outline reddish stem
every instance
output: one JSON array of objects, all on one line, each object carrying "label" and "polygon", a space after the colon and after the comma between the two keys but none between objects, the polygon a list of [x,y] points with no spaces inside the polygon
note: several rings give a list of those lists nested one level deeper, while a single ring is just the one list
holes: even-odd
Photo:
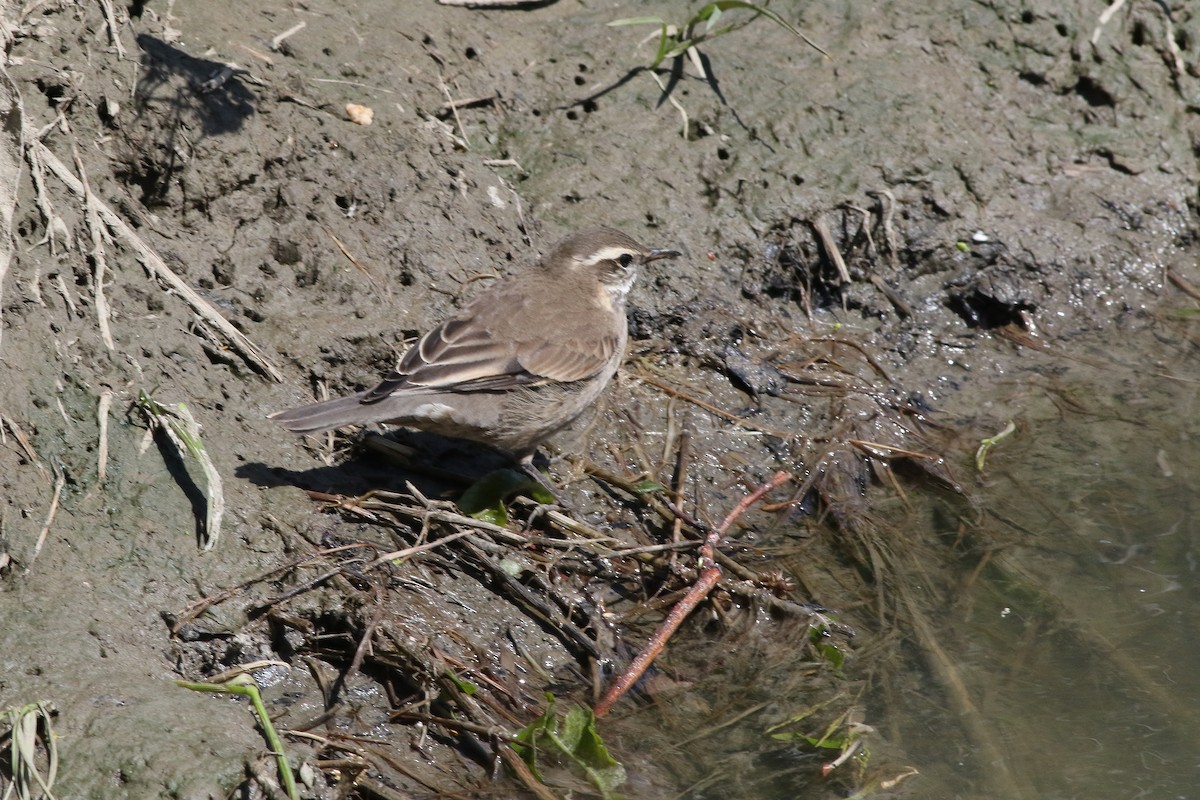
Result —
[{"label": "reddish stem", "polygon": [[660,625],[644,649],[635,659],[627,670],[613,683],[594,709],[595,716],[601,717],[607,714],[615,704],[641,677],[666,646],[667,642],[694,608],[704,599],[721,578],[722,572],[716,562],[715,553],[721,539],[736,519],[771,490],[792,478],[790,473],[780,470],[767,482],[739,502],[718,527],[709,531],[701,548],[701,556],[704,567],[697,582],[676,605]]}]

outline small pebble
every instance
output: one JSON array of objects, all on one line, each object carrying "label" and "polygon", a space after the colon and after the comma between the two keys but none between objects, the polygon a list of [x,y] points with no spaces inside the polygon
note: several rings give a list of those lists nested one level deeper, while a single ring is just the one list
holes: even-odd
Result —
[{"label": "small pebble", "polygon": [[360,125],[367,126],[371,125],[373,121],[373,109],[359,104],[352,103],[348,103],[345,108],[348,118],[353,122]]}]

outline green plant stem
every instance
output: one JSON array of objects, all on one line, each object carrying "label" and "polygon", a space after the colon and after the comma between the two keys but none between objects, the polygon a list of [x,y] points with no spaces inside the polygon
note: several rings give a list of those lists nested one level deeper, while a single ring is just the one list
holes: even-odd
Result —
[{"label": "green plant stem", "polygon": [[299,800],[298,790],[280,738],[271,721],[261,697],[258,686],[252,682],[242,683],[217,684],[176,680],[176,685],[194,691],[242,695],[250,698],[269,746],[276,759],[282,782],[290,800]]}]

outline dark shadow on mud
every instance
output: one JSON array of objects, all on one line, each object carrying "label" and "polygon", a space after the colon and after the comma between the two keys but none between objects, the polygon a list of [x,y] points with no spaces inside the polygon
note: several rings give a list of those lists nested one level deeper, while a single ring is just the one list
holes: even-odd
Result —
[{"label": "dark shadow on mud", "polygon": [[[613,82],[586,96],[555,109],[559,111],[580,108],[587,112],[594,110],[598,100],[629,83],[638,75],[644,72],[658,73],[658,69],[651,67],[635,67]],[[736,123],[754,139],[768,148],[772,152],[776,152],[770,145],[759,137],[751,126],[745,123],[735,107],[731,105],[722,91],[709,57],[700,52],[699,57],[706,74],[702,79],[711,89],[722,105],[728,109]],[[684,71],[684,61],[681,57],[673,60],[666,82],[660,84],[662,91],[655,105],[656,110],[667,102],[679,83],[686,78]],[[687,137],[690,141],[708,134],[704,126],[696,126],[689,120]]]},{"label": "dark shadow on mud", "polygon": [[[455,496],[464,488],[487,473],[511,465],[511,461],[501,454],[479,445],[423,432],[402,430],[386,435],[368,434],[357,441],[346,459],[332,466],[323,465],[300,471],[290,470],[256,462],[241,465],[236,472],[237,476],[264,488],[289,485],[312,491],[351,496],[358,496],[377,490],[403,492],[409,483],[430,499],[443,499]],[[296,438],[297,447],[301,447],[301,440]]]},{"label": "dark shadow on mud", "polygon": [[[152,102],[169,102],[174,106],[177,119],[186,115],[200,123],[203,133],[208,136],[238,132],[246,119],[255,113],[254,96],[239,78],[237,70],[225,63],[195,57],[153,36],[139,33],[136,40],[142,51],[141,70],[136,89],[137,107],[141,112]],[[185,86],[171,78],[184,78]]]},{"label": "dark shadow on mud", "polygon": [[196,483],[176,450],[163,438],[156,435],[154,440],[169,474],[178,486],[182,489],[190,504],[195,524],[195,532],[197,543],[202,546],[206,539],[205,531],[208,514],[208,501],[204,490]]},{"label": "dark shadow on mud", "polygon": [[125,183],[136,188],[139,200],[147,207],[165,207],[181,201],[180,185],[186,172],[194,162],[198,143],[207,137],[239,133],[249,117],[255,113],[254,96],[239,77],[239,71],[228,64],[194,57],[154,36],[139,33],[137,40],[141,53],[141,69],[135,90],[134,109],[144,123],[136,126],[114,126],[123,146],[116,175]]}]

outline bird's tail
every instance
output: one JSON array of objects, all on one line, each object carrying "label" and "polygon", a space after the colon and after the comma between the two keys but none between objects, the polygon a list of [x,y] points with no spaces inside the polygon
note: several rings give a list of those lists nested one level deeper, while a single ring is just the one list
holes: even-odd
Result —
[{"label": "bird's tail", "polygon": [[269,418],[279,423],[289,431],[302,434],[317,433],[349,425],[383,421],[372,414],[376,407],[362,402],[366,392],[360,393],[283,411],[270,415]]}]

